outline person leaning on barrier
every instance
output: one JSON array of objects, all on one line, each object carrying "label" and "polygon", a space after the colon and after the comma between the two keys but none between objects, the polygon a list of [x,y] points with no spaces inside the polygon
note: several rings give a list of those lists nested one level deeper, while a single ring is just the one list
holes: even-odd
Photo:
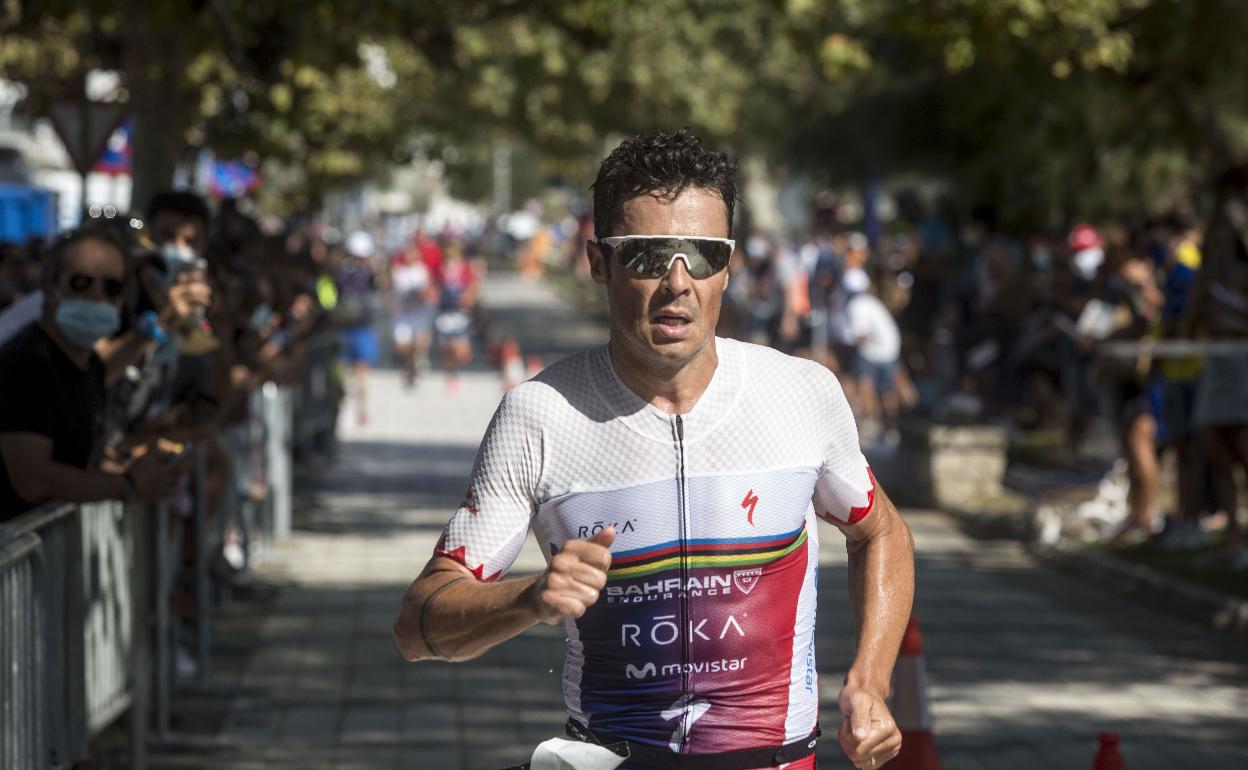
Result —
[{"label": "person leaning on barrier", "polygon": [[127,265],[123,246],[112,236],[100,231],[78,230],[61,237],[48,248],[44,286],[42,318],[19,333],[0,349],[0,520],[12,518],[39,504],[54,499],[76,502],[116,499],[156,500],[171,492],[186,469],[166,455],[154,451],[112,473],[92,466],[98,443],[105,392],[105,368],[92,346],[99,340],[114,333],[119,325],[119,308],[126,286]]}]

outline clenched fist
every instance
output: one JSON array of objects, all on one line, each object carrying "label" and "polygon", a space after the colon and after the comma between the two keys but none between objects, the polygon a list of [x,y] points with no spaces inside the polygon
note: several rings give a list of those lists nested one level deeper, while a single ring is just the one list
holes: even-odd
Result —
[{"label": "clenched fist", "polygon": [[610,546],[616,537],[614,528],[609,527],[587,540],[573,540],[566,542],[563,549],[553,557],[547,570],[533,587],[534,606],[538,621],[554,626],[566,620],[580,618],[598,599],[599,593],[606,583],[611,560]]},{"label": "clenched fist", "polygon": [[876,770],[899,754],[902,743],[902,734],[883,699],[862,689],[847,686],[842,691],[837,702],[844,717],[837,736],[846,754],[856,768],[863,770]]}]

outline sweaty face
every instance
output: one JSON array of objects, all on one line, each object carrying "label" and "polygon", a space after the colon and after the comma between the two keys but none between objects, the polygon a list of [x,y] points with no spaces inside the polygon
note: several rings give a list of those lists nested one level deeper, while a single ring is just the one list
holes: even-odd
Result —
[{"label": "sweaty face", "polygon": [[[720,311],[722,295],[727,285],[728,270],[723,270],[699,281],[691,277],[683,260],[676,258],[666,276],[647,278],[627,270],[614,260],[610,251],[590,242],[589,253],[592,273],[596,281],[606,285],[610,307],[612,343],[622,347],[628,359],[636,365],[664,371],[678,369],[704,354],[713,337]],[[670,235],[719,238],[730,237],[726,206],[717,192],[703,189],[688,189],[671,201],[645,194],[624,203],[622,218],[610,235]]]}]

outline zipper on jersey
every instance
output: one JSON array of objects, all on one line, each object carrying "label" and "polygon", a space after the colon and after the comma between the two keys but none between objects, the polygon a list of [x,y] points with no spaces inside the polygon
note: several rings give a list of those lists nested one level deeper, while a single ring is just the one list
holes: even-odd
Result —
[{"label": "zipper on jersey", "polygon": [[[689,530],[690,526],[688,508],[683,418],[676,414],[673,423],[678,462],[678,508],[680,517],[679,526],[679,576],[680,618],[679,631],[682,641],[682,677],[681,696],[688,695],[690,688],[690,640],[688,631],[690,624],[688,601],[689,563],[688,543],[690,536]],[[690,723],[691,709],[685,709],[680,717],[685,723],[682,731],[686,745],[690,738]]]}]

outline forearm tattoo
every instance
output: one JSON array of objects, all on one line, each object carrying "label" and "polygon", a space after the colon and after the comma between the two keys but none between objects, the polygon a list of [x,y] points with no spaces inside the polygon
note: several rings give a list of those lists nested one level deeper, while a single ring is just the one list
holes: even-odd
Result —
[{"label": "forearm tattoo", "polygon": [[446,659],[446,657],[435,644],[429,634],[427,626],[427,620],[428,610],[434,599],[443,591],[459,582],[466,580],[467,576],[462,576],[444,583],[432,592],[422,603],[419,616],[419,628],[423,643],[433,656],[440,659]]}]

